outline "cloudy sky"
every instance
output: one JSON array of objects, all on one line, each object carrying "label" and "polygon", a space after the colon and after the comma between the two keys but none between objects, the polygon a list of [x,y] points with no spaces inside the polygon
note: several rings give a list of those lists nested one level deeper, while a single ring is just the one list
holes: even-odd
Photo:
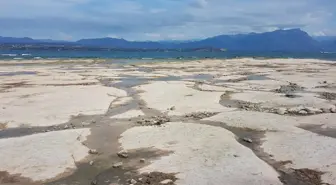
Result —
[{"label": "cloudy sky", "polygon": [[221,34],[229,34],[270,31],[281,28],[300,28],[312,35],[336,35],[336,0],[0,0],[0,35],[20,37],[27,36],[35,38],[74,40],[82,38],[111,37],[124,38],[130,40],[175,40],[198,39]]}]

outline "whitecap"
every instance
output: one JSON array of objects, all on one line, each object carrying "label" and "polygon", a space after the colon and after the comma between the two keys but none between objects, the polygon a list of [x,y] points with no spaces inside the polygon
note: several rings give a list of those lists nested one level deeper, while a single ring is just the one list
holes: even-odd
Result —
[{"label": "whitecap", "polygon": [[1,54],[1,56],[8,56],[13,57],[18,55],[16,54]]}]

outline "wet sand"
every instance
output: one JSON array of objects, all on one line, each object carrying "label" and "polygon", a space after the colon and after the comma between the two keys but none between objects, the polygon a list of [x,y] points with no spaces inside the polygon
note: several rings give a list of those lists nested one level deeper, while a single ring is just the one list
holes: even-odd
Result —
[{"label": "wet sand", "polygon": [[127,64],[114,63],[109,60],[74,60],[0,61],[0,159],[0,184],[31,185],[39,184],[62,185],[91,184],[95,185],[130,184],[200,184],[257,184],[278,184],[303,185],[336,184],[336,101],[334,97],[336,93],[336,67],[333,62],[308,59],[273,59],[267,60],[245,59],[217,60],[199,60],[184,62],[170,62]]}]

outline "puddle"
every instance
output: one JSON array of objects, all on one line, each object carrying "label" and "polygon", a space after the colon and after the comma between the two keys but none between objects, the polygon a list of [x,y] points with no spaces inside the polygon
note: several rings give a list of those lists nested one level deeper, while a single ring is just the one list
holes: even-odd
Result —
[{"label": "puddle", "polygon": [[262,75],[248,75],[247,78],[247,80],[268,80],[271,78],[266,77],[268,76]]},{"label": "puddle", "polygon": [[300,126],[298,127],[308,131],[321,135],[329,137],[336,138],[336,128],[323,128],[322,125],[302,125],[304,126]]},{"label": "puddle", "polygon": [[201,80],[208,81],[213,79],[214,77],[213,75],[207,74],[195,74],[197,75],[185,76],[184,78],[188,79]]},{"label": "puddle", "polygon": [[37,73],[38,72],[28,71],[18,71],[16,72],[0,72],[0,76],[9,76],[24,75],[36,75]]},{"label": "puddle", "polygon": [[121,81],[113,85],[116,87],[124,87],[128,88],[133,87],[144,84],[148,82],[148,79],[141,78],[135,77],[131,77],[133,78],[123,78],[119,80]]},{"label": "puddle", "polygon": [[182,80],[182,78],[177,76],[167,76],[165,77],[161,77],[153,79],[150,80],[152,81],[178,81]]}]

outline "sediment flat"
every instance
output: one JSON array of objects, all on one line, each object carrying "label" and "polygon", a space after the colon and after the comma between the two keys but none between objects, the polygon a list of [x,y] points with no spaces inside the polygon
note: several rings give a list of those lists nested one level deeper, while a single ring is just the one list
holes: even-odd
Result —
[{"label": "sediment flat", "polygon": [[22,60],[0,61],[0,184],[29,185],[67,185],[90,184],[94,185],[153,184],[199,185],[210,184],[235,185],[309,185],[336,184],[336,62],[311,59],[259,59],[245,58],[220,60],[166,61],[128,64],[116,63],[111,60]]}]

